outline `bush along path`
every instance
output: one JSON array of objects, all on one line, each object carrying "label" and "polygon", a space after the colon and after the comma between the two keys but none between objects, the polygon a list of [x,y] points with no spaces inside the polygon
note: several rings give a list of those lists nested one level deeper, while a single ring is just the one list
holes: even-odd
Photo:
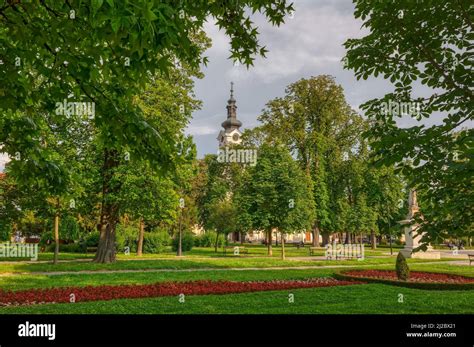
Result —
[{"label": "bush along path", "polygon": [[130,285],[71,287],[26,290],[20,291],[0,291],[0,306],[13,306],[52,303],[69,303],[91,301],[109,300],[129,298],[140,298],[185,295],[227,294],[305,288],[312,288],[360,284],[364,282],[339,280],[329,277],[300,280],[253,281],[244,282],[228,281],[206,281],[170,282],[141,285]]}]

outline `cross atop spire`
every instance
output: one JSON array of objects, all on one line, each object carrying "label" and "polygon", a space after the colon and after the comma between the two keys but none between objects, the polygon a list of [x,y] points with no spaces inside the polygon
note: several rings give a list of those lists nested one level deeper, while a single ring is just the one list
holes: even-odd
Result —
[{"label": "cross atop spire", "polygon": [[228,104],[231,105],[231,104],[235,104],[236,101],[234,97],[234,82],[231,82],[230,97],[229,101],[228,99]]}]

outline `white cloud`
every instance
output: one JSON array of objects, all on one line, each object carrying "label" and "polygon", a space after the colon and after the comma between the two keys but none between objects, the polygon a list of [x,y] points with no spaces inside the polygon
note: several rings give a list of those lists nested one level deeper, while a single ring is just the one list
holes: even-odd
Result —
[{"label": "white cloud", "polygon": [[207,125],[201,126],[191,125],[186,129],[186,133],[191,135],[195,135],[199,136],[202,135],[217,134],[219,130],[217,126],[205,126]]}]

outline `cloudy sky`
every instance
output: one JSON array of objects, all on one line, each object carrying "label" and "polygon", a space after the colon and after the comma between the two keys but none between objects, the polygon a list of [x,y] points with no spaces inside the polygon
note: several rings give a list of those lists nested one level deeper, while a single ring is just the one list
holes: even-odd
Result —
[{"label": "cloudy sky", "polygon": [[235,66],[229,59],[229,42],[224,33],[219,31],[212,21],[207,24],[206,31],[213,41],[213,46],[206,53],[210,61],[204,69],[205,77],[201,80],[196,81],[196,96],[203,101],[202,110],[196,112],[186,132],[192,134],[197,144],[199,156],[217,151],[217,136],[226,117],[226,104],[229,97],[230,82],[234,80],[238,111],[238,117],[243,123],[243,128],[251,128],[258,125],[257,118],[268,101],[283,94],[286,86],[300,79],[325,74],[333,75],[337,82],[343,86],[348,102],[357,110],[359,105],[370,98],[383,95],[390,90],[390,84],[382,80],[357,81],[351,71],[343,70],[341,60],[345,53],[343,43],[349,38],[361,37],[364,33],[361,29],[361,22],[354,19],[353,14],[354,7],[351,0],[294,0],[295,12],[292,18],[287,18],[286,23],[279,27],[273,27],[265,22],[264,17],[254,16],[255,22],[259,28],[261,44],[266,46],[269,51],[266,58],[257,58],[254,66],[247,70],[245,66]]}]

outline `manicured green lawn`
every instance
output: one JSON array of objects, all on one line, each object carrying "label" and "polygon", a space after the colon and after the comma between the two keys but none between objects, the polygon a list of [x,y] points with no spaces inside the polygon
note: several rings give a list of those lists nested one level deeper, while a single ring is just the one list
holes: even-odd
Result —
[{"label": "manicured green lawn", "polygon": [[[355,269],[394,269],[396,257],[374,258],[368,257],[363,260],[290,260],[283,261],[276,256],[271,258],[261,255],[242,257],[215,255],[212,249],[196,248],[180,260],[170,253],[155,255],[146,255],[140,260],[134,255],[119,255],[119,261],[113,264],[96,264],[79,258],[93,255],[61,254],[62,258],[70,261],[54,265],[50,263],[0,263],[0,289],[5,290],[17,290],[71,286],[137,284],[145,284],[168,281],[217,280],[243,281],[301,279],[329,276],[348,268],[325,268],[321,266],[348,265]],[[264,292],[224,295],[188,296],[184,305],[174,297],[118,300],[68,304],[54,304],[0,308],[0,313],[153,313],[349,313],[474,313],[474,291],[431,291],[396,287],[380,284],[367,284],[344,287],[318,288],[293,290],[295,304],[288,303],[288,291]],[[408,259],[411,271],[425,271],[449,273],[474,277],[474,266],[460,266],[433,262],[433,260]],[[77,271],[93,271],[98,270],[133,270],[139,272],[101,273],[81,273]],[[265,252],[265,247],[255,245],[251,251]],[[53,271],[67,271],[73,273],[67,274],[47,275]],[[398,294],[404,294],[405,303],[398,303]],[[373,253],[379,255],[389,250],[379,249]],[[295,266],[310,266],[310,269],[294,269]],[[51,254],[42,254],[44,258],[50,259]],[[289,269],[277,269],[277,267],[293,267]],[[172,270],[155,272],[146,270]],[[9,271],[14,274],[1,276]],[[183,270],[177,272],[172,269]]]},{"label": "manicured green lawn", "polygon": [[[194,247],[191,251],[185,252],[185,256],[191,258],[197,258],[201,257],[212,258],[228,258],[230,255],[224,255],[222,248],[218,248],[217,254],[213,247]],[[249,252],[248,256],[253,257],[267,257],[267,249],[264,245],[256,244],[243,244],[247,248]],[[286,246],[285,251],[287,257],[305,257],[309,256],[309,245],[304,248],[298,249],[292,246]],[[59,260],[92,259],[95,255],[92,253],[66,253],[60,252]],[[175,258],[176,255],[169,246],[166,252],[158,254],[144,254],[141,259],[153,258],[154,259],[158,258],[171,259]],[[378,256],[390,254],[390,249],[385,247],[380,247],[375,250],[366,247],[364,253],[367,256]],[[38,253],[38,261],[52,261],[54,256],[52,252]],[[277,259],[281,257],[281,245],[273,247],[273,258]],[[135,254],[126,255],[122,253],[117,254],[118,259],[137,259]],[[31,259],[25,258],[0,258],[0,265],[2,261],[19,261],[17,260],[27,261]],[[326,250],[322,247],[313,254],[317,256],[324,256]],[[395,256],[398,250],[394,248]],[[240,246],[240,244],[235,244],[235,246]]]},{"label": "manicured green lawn", "polygon": [[[83,313],[98,314],[247,314],[373,314],[424,314],[474,313],[474,291],[431,291],[403,288],[379,284],[347,286],[324,288],[301,289],[289,291],[278,291],[225,295],[186,296],[184,303],[180,303],[177,297],[167,297],[144,299],[128,299],[97,302],[62,304],[52,304],[5,308],[0,309],[0,313],[57,314],[79,314]],[[288,293],[294,294],[294,303],[288,303]],[[403,294],[404,302],[399,302],[399,294]]]},{"label": "manicured green lawn", "polygon": [[[0,288],[6,290],[20,290],[34,288],[45,288],[71,286],[135,284],[145,284],[163,281],[219,280],[246,281],[267,280],[300,279],[325,276],[330,276],[335,273],[339,269],[318,268],[305,270],[276,270],[254,271],[233,271],[229,270],[215,271],[169,272],[152,272],[118,273],[76,274],[56,275],[54,276],[26,274],[11,276],[0,277]],[[474,277],[474,267],[464,266],[457,266],[441,264],[436,265],[430,264],[414,264],[410,266],[412,270],[450,273],[467,276]],[[385,266],[372,266],[367,268],[388,269],[394,269],[393,265]]]},{"label": "manicured green lawn", "polygon": [[[11,263],[0,263],[0,273],[11,272],[44,272],[67,271],[121,270],[169,269],[236,268],[260,268],[283,267],[314,266],[352,265],[357,266],[362,265],[391,264],[395,263],[395,257],[379,258],[372,258],[368,257],[360,261],[355,259],[351,260],[292,260],[289,258],[284,261],[277,258],[229,256],[225,258],[201,258],[185,257],[180,259],[174,258],[163,259],[121,260],[111,264],[98,264],[87,261],[73,261],[55,264],[49,263],[27,263],[23,262]],[[409,259],[409,263],[433,262],[433,260]]]}]

